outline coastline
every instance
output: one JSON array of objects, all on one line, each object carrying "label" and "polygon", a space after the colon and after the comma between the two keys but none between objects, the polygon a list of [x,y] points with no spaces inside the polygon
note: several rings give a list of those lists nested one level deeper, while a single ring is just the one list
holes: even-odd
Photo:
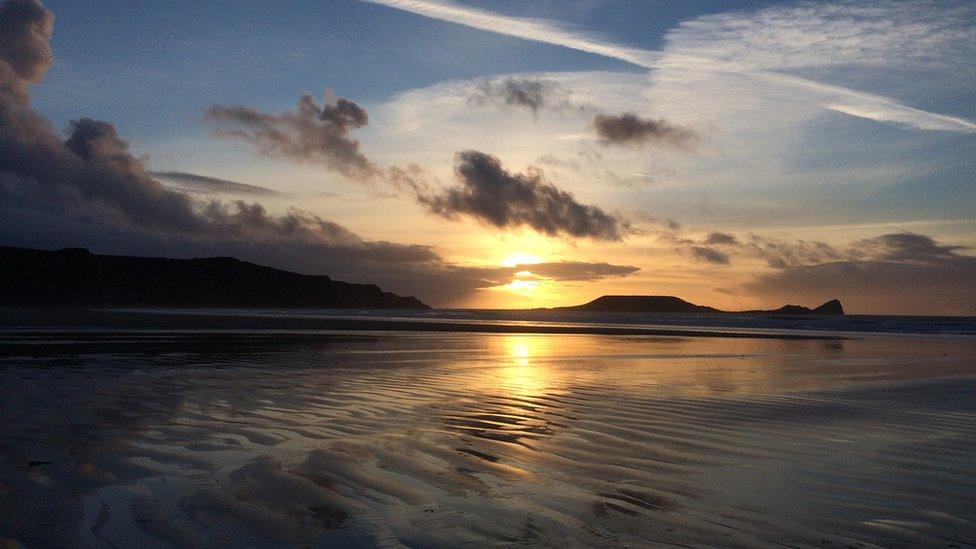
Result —
[{"label": "coastline", "polygon": [[542,334],[741,338],[838,340],[851,338],[847,333],[816,333],[798,330],[752,329],[729,327],[686,327],[619,325],[534,321],[433,318],[375,317],[341,315],[301,316],[266,314],[245,310],[236,310],[231,312],[187,309],[175,310],[2,308],[0,312],[0,329],[29,330],[67,329],[100,330],[227,331],[231,330],[256,331],[397,332],[472,333],[497,334]]}]

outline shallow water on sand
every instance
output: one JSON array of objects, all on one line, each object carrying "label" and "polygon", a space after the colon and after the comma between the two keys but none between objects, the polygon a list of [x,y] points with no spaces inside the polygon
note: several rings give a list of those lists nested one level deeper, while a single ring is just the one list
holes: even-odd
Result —
[{"label": "shallow water on sand", "polygon": [[743,546],[786,545],[964,545],[976,542],[973,496],[976,488],[976,348],[972,341],[895,339],[784,340],[556,335],[382,333],[378,334],[95,332],[0,332],[0,536],[32,546],[398,545],[416,546],[654,544]]}]

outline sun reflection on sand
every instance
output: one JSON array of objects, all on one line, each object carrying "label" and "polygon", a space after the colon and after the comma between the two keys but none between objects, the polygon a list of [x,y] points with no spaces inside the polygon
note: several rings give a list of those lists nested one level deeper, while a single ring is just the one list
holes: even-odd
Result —
[{"label": "sun reflection on sand", "polygon": [[518,334],[504,336],[501,343],[506,358],[499,371],[499,378],[510,394],[525,397],[535,397],[552,388],[553,380],[550,367],[539,359],[548,355],[552,341],[552,337]]}]

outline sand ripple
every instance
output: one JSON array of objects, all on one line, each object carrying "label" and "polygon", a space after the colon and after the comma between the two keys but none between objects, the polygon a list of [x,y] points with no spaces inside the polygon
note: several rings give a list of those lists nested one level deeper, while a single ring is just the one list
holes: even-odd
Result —
[{"label": "sand ripple", "polygon": [[222,333],[0,333],[0,536],[38,547],[93,546],[339,545],[354,546],[561,545],[799,546],[964,545],[976,542],[972,494],[976,492],[976,359],[972,342],[899,340],[801,341],[562,335]]}]

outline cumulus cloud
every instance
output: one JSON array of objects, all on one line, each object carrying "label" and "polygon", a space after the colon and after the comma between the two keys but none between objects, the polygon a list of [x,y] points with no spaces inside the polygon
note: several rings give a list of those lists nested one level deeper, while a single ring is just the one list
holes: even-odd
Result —
[{"label": "cumulus cloud", "polygon": [[[448,305],[480,289],[510,282],[521,269],[555,280],[593,280],[636,273],[636,267],[580,262],[558,262],[502,268],[453,265],[431,247],[369,240],[335,222],[295,209],[272,215],[259,202],[202,200],[159,183],[157,177],[216,191],[261,194],[272,190],[181,172],[149,173],[110,123],[84,118],[73,121],[64,137],[28,106],[27,85],[40,82],[51,60],[47,43],[35,43],[34,36],[49,37],[51,15],[35,1],[7,0],[0,4],[0,27],[3,38],[16,38],[19,43],[0,42],[0,137],[0,239],[4,244],[52,249],[76,246],[89,247],[99,253],[183,257],[227,255],[309,274],[328,274],[344,280],[375,283],[403,295],[416,295],[436,305]],[[308,99],[297,114],[270,117],[257,113],[246,126],[255,140],[273,139],[274,131],[292,132],[270,148],[296,154],[305,145],[325,142],[367,122],[366,112],[341,98],[320,109]],[[394,170],[398,183],[415,191],[425,190],[424,172],[414,165]],[[343,157],[317,151],[311,157],[341,164],[356,155]],[[315,130],[332,136],[299,136]],[[354,159],[344,167],[357,169]],[[221,112],[241,114],[247,109]],[[319,129],[304,129],[306,123]]]},{"label": "cumulus cloud", "polygon": [[497,228],[511,228],[526,226],[546,235],[601,240],[620,240],[627,223],[595,206],[582,204],[571,194],[548,182],[540,169],[531,167],[524,173],[513,173],[505,169],[498,158],[478,151],[469,150],[456,153],[455,173],[459,184],[438,193],[420,193],[417,198],[430,212],[448,218],[467,215]]},{"label": "cumulus cloud", "polygon": [[0,93],[20,105],[27,105],[29,101],[28,85],[39,83],[52,62],[53,58],[49,42],[53,30],[54,16],[37,0],[8,0],[0,4]]},{"label": "cumulus cloud", "polygon": [[730,264],[730,259],[728,255],[720,251],[713,248],[702,246],[692,246],[690,250],[692,257],[699,261],[701,261],[718,265],[726,265]]},{"label": "cumulus cloud", "polygon": [[228,106],[211,106],[206,113],[206,119],[214,125],[218,135],[247,142],[256,147],[262,155],[323,164],[329,169],[353,179],[369,180],[378,174],[378,168],[361,152],[359,142],[349,136],[350,131],[368,125],[368,115],[364,108],[345,98],[334,99],[328,98],[321,108],[312,97],[306,94],[301,97],[297,110],[278,114],[265,113],[251,107],[238,105]]},{"label": "cumulus cloud", "polygon": [[707,245],[722,245],[733,246],[738,244],[738,240],[737,237],[731,234],[718,232],[712,232],[706,236],[706,237],[702,242]]},{"label": "cumulus cloud", "polygon": [[183,191],[204,194],[212,194],[216,193],[273,197],[285,197],[285,194],[266,187],[246,184],[219,178],[179,171],[149,171],[148,174],[157,179],[177,185],[177,189]]},{"label": "cumulus cloud", "polygon": [[[497,228],[529,227],[546,235],[603,240],[619,240],[627,223],[597,207],[579,203],[572,194],[560,189],[546,180],[542,171],[532,166],[525,174],[507,172],[496,157],[475,151],[457,152],[455,170],[460,185],[439,192],[434,189],[428,174],[418,165],[378,167],[359,150],[359,143],[348,137],[348,130],[366,125],[368,118],[367,112],[348,100],[329,101],[321,110],[307,94],[302,98],[297,111],[280,114],[267,114],[248,107],[211,107],[207,119],[220,125],[219,134],[253,143],[262,154],[322,163],[350,177],[382,184],[396,193],[415,197],[428,211],[446,218],[468,215]],[[503,99],[528,108],[544,104],[544,99],[533,95],[547,87],[529,79],[511,80],[504,82]]]},{"label": "cumulus cloud", "polygon": [[675,125],[663,119],[648,119],[642,118],[633,113],[625,113],[618,115],[597,114],[593,119],[593,127],[601,142],[605,145],[618,145],[639,146],[651,144],[685,147],[690,146],[697,138],[695,132],[687,128]]},{"label": "cumulus cloud", "polygon": [[909,233],[896,233],[854,242],[855,255],[862,254],[859,259],[849,256],[840,260],[811,264],[787,265],[778,270],[760,275],[745,285],[745,289],[770,300],[799,299],[816,302],[835,297],[840,298],[849,312],[868,311],[886,314],[942,314],[973,315],[976,311],[976,257],[960,253],[964,247],[940,244],[928,236]]},{"label": "cumulus cloud", "polygon": [[529,109],[534,113],[544,108],[562,108],[569,105],[568,93],[557,81],[549,79],[522,77],[509,77],[499,80],[485,80],[478,84],[469,100],[479,105],[494,104],[499,106]]},{"label": "cumulus cloud", "polygon": [[[8,0],[0,4],[0,26],[4,39],[0,51],[0,137],[0,239],[6,244],[47,248],[89,246],[101,252],[175,256],[228,255],[300,271],[338,275],[357,281],[368,280],[375,271],[399,275],[408,282],[421,279],[427,265],[442,266],[442,258],[430,247],[367,240],[337,224],[295,209],[282,215],[269,214],[259,203],[200,201],[183,192],[165,187],[146,170],[141,159],[134,157],[111,123],[84,118],[72,121],[65,139],[29,107],[29,99],[23,95],[27,83],[39,83],[51,61],[48,45],[35,41],[36,37],[48,38],[52,16],[36,2]],[[318,114],[334,126],[352,127],[365,123],[365,115],[347,104],[339,102]]]}]

